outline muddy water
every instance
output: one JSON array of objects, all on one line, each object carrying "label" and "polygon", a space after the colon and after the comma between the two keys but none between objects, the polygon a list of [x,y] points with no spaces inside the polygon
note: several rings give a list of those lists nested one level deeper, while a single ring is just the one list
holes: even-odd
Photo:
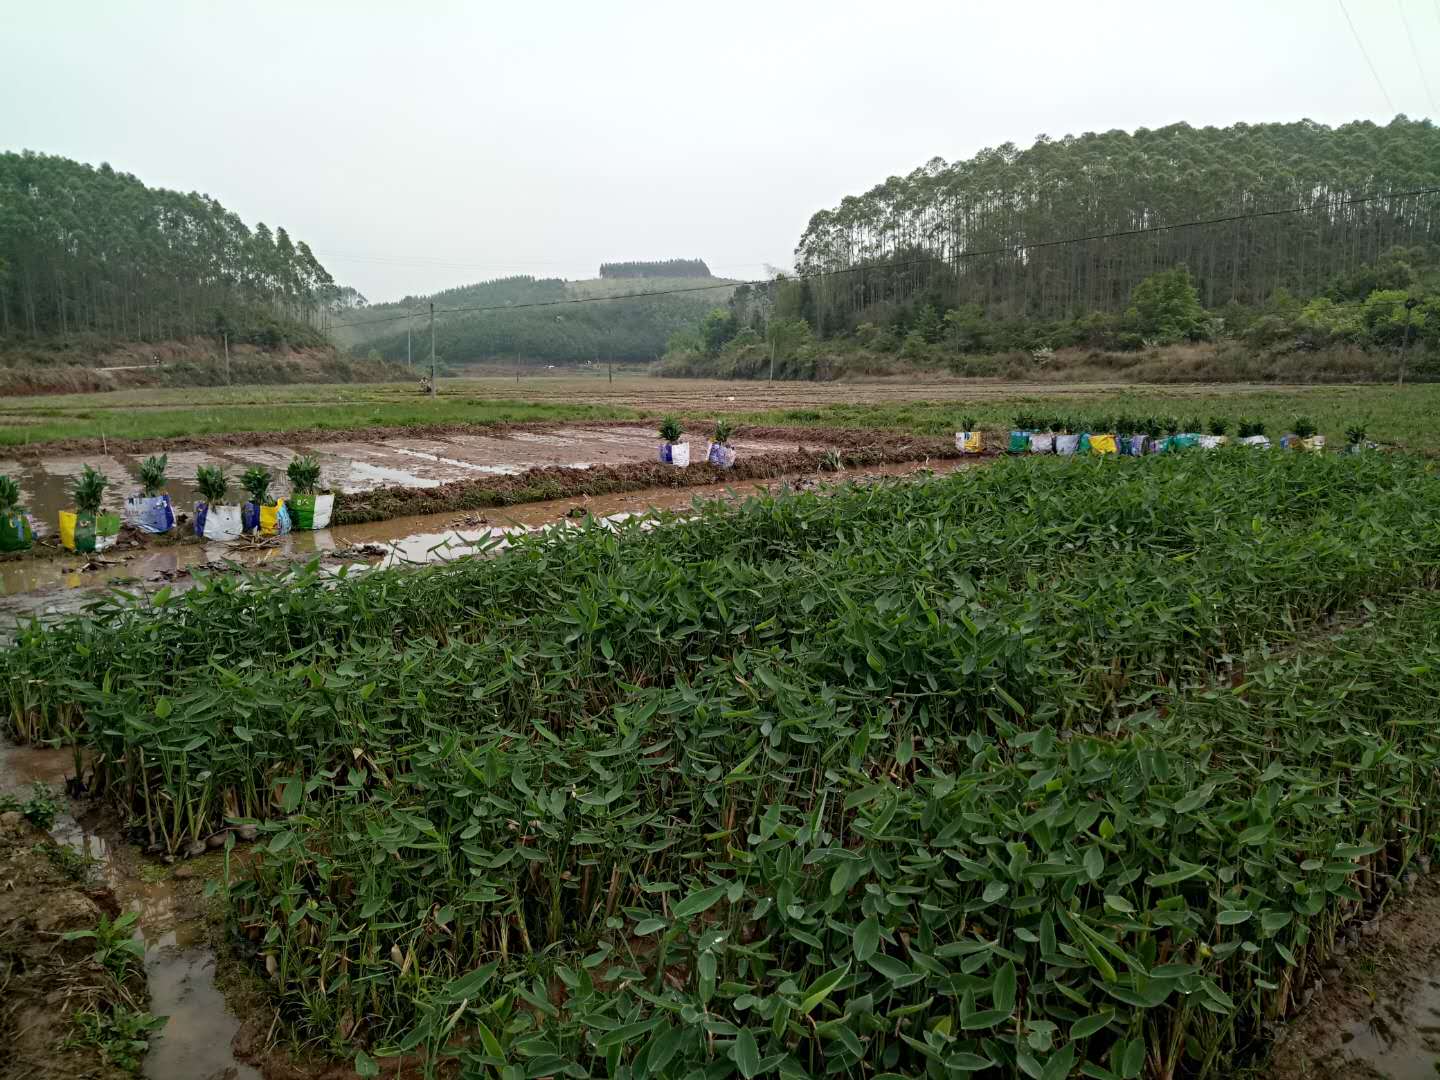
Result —
[{"label": "muddy water", "polygon": [[183,912],[177,898],[176,882],[164,872],[145,872],[148,864],[104,823],[104,814],[88,813],[82,804],[69,802],[61,794],[65,782],[76,775],[76,757],[71,750],[0,745],[0,792],[27,798],[36,782],[47,786],[66,809],[58,814],[50,831],[55,840],[85,854],[94,862],[95,877],[109,888],[122,908],[137,915],[137,937],[145,943],[144,965],[150,997],[149,1012],[169,1019],[159,1035],[151,1039],[142,1074],[152,1080],[220,1078],[227,1080],[260,1080],[261,1073],[236,1059],[231,1046],[241,1023],[227,1008],[215,981],[216,957],[207,944],[203,923],[195,911]]},{"label": "muddy water", "polygon": [[[240,500],[239,477],[246,468],[259,465],[272,472],[271,494],[283,497],[291,492],[284,471],[297,453],[314,453],[321,465],[323,485],[338,492],[357,493],[383,486],[434,487],[449,481],[496,475],[514,475],[539,466],[586,468],[599,464],[624,464],[651,460],[656,454],[656,436],[649,427],[618,425],[598,428],[558,427],[552,431],[454,435],[446,437],[399,437],[375,441],[336,441],[304,445],[274,444],[169,453],[167,489],[178,510],[188,510],[199,497],[194,485],[195,470],[202,465],[220,466],[232,480],[232,498]],[[99,470],[111,481],[105,495],[105,508],[120,511],[126,496],[138,491],[138,471],[143,455],[105,453],[82,456],[63,456],[26,464],[0,458],[0,472],[17,480],[39,536],[56,531],[59,511],[71,505],[70,488],[86,463]],[[739,439],[734,445],[744,455],[794,448],[787,443]],[[692,451],[692,457],[704,452],[703,438]]]},{"label": "muddy water", "polygon": [[[766,483],[649,489],[613,495],[552,500],[462,514],[421,515],[310,532],[292,533],[256,548],[243,541],[232,544],[181,544],[153,547],[138,553],[109,552],[96,561],[80,557],[24,560],[0,564],[0,627],[35,614],[56,616],[77,612],[111,586],[129,591],[152,591],[168,583],[177,591],[191,584],[188,571],[229,561],[251,569],[282,565],[312,557],[342,553],[359,545],[375,545],[385,550],[377,565],[413,565],[471,555],[517,531],[580,524],[571,514],[579,507],[596,520],[615,520],[652,510],[680,510],[690,507],[694,499],[739,498],[806,479],[792,475]],[[927,467],[922,462],[852,469],[841,474],[823,474],[826,482],[909,475]],[[946,460],[928,467],[945,473],[970,463]]]},{"label": "muddy water", "polygon": [[1440,1072],[1440,969],[1412,983],[1403,996],[1378,999],[1370,1016],[1349,1023],[1340,1036],[1345,1060],[1360,1063],[1393,1080],[1434,1080]]}]

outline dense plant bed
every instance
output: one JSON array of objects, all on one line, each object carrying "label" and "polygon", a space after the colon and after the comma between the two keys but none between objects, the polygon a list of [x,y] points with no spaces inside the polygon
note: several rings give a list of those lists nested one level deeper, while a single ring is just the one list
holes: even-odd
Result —
[{"label": "dense plant bed", "polygon": [[[930,1068],[1060,1077],[1221,1072],[1261,1018],[1279,1013],[1336,924],[1382,894],[1388,872],[1430,842],[1437,605],[1428,599],[1321,653],[1302,646],[1328,620],[1436,583],[1440,549],[1440,478],[1406,457],[1262,454],[1225,450],[1136,460],[1026,458],[926,482],[754,499],[666,525],[523,539],[503,558],[344,580],[222,579],[147,607],[118,600],[82,621],[26,630],[2,659],[13,731],[25,737],[74,737],[96,749],[96,782],[161,850],[183,852],[237,819],[259,826],[263,854],[229,895],[234,924],[267,971],[296,1034],[350,1055],[440,1048],[467,1034],[465,1069],[680,1075],[708,1061],[719,1070],[915,1074]],[[1303,647],[1284,662],[1265,659],[1276,644]]]}]

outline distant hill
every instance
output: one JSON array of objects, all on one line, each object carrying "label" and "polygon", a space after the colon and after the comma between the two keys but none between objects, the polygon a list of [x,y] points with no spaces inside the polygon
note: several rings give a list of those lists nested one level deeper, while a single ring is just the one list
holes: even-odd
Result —
[{"label": "distant hill", "polygon": [[[572,281],[514,276],[452,288],[427,296],[409,296],[398,302],[369,305],[346,317],[353,324],[334,327],[334,340],[357,356],[375,355],[386,360],[406,360],[406,314],[414,311],[412,347],[416,360],[429,357],[428,304],[436,304],[436,356],[451,366],[497,360],[539,363],[569,363],[597,359],[644,361],[659,359],[671,334],[690,331],[709,310],[726,305],[736,282],[712,277],[702,260],[672,260],[663,262],[604,264],[600,278]],[[680,268],[677,276],[653,276],[639,268]],[[605,269],[634,268],[606,275]],[[704,274],[690,273],[697,265]],[[675,291],[673,295],[645,295]],[[491,309],[459,311],[454,308]]]}]

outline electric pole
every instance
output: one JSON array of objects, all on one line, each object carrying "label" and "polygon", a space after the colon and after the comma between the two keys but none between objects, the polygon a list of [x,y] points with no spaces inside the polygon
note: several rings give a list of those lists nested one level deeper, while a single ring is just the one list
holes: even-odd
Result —
[{"label": "electric pole", "polygon": [[407,320],[407,365],[411,372],[413,378],[413,359],[411,341],[412,336],[413,316],[413,310]]},{"label": "electric pole", "polygon": [[430,320],[430,395],[433,399],[437,394],[436,381],[435,340],[434,307],[433,301],[429,304]]}]

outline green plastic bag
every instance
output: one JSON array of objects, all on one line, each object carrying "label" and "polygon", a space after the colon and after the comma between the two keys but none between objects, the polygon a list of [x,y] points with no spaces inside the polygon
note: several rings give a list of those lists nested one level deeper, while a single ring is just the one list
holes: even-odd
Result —
[{"label": "green plastic bag", "polygon": [[33,530],[28,516],[23,509],[17,509],[14,513],[0,517],[0,552],[11,552],[31,549],[33,542]]}]

